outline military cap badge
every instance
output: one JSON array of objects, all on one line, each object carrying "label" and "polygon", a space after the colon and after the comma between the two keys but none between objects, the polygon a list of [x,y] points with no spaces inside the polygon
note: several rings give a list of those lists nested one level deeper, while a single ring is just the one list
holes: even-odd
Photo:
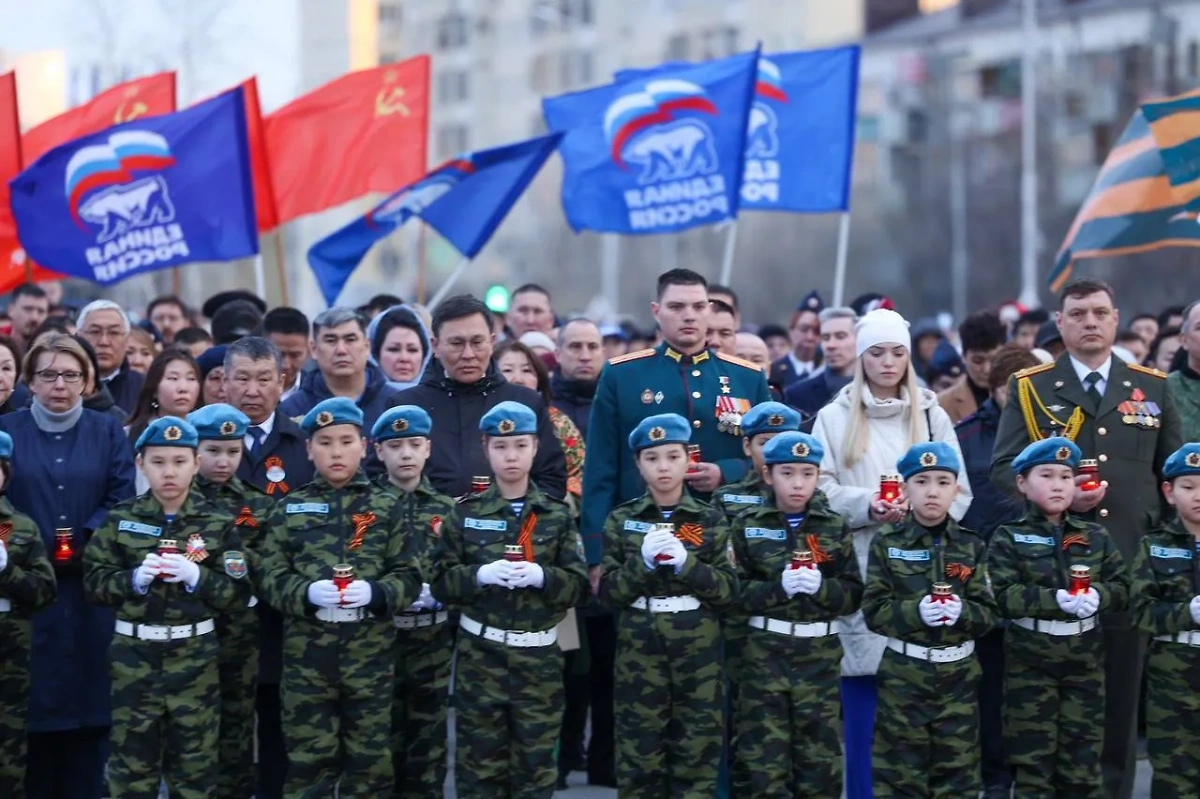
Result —
[{"label": "military cap badge", "polygon": [[1192,452],[1186,456],[1186,465],[1190,468],[1200,468],[1200,453],[1196,452]]},{"label": "military cap badge", "polygon": [[232,435],[236,430],[236,424],[232,421],[224,421],[221,425],[219,430],[220,434],[225,436]]},{"label": "military cap badge", "polygon": [[1055,454],[1055,459],[1058,461],[1066,461],[1070,460],[1071,454],[1070,449],[1065,446],[1058,448]]},{"label": "military cap badge", "polygon": [[785,420],[783,416],[778,414],[774,414],[769,417],[767,421],[768,426],[773,427],[778,427],[783,425]]},{"label": "military cap badge", "polygon": [[808,456],[811,452],[809,445],[803,442],[798,442],[791,448],[791,453],[793,456],[803,458]]},{"label": "military cap badge", "polygon": [[500,421],[497,428],[499,433],[502,435],[507,435],[512,433],[516,428],[515,422],[510,419],[505,419]]},{"label": "military cap badge", "polygon": [[334,421],[334,417],[332,413],[328,411],[323,411],[317,415],[315,422],[318,427],[323,427],[331,425]]},{"label": "military cap badge", "polygon": [[408,430],[409,426],[408,420],[403,418],[397,418],[391,425],[393,432],[402,433]]},{"label": "military cap badge", "polygon": [[182,432],[181,428],[175,425],[171,425],[164,430],[163,435],[164,440],[173,442],[182,438]]},{"label": "military cap badge", "polygon": [[666,438],[666,429],[660,426],[654,426],[648,433],[648,437],[650,441],[660,441]]},{"label": "military cap badge", "polygon": [[922,467],[931,468],[938,465],[937,455],[932,452],[925,452],[920,457],[920,463]]}]

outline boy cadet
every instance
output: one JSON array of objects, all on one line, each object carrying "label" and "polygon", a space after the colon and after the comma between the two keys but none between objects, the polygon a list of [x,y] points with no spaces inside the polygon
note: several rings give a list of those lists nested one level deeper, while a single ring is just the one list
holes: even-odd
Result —
[{"label": "boy cadet", "polygon": [[685,491],[691,424],[679,414],[660,414],[643,419],[629,435],[628,444],[647,489],[644,496],[615,507],[604,526],[604,560],[599,593],[601,601],[618,612],[618,644],[615,676],[618,790],[623,799],[660,799],[664,796],[715,797],[725,729],[720,614],[733,608],[738,586],[730,558],[729,527],[715,509]]},{"label": "boy cadet", "polygon": [[743,453],[750,459],[751,467],[741,479],[721,486],[714,492],[712,504],[725,515],[740,512],[749,507],[763,505],[767,489],[763,473],[764,462],[763,451],[768,442],[781,433],[800,430],[801,415],[790,407],[779,402],[769,401],[754,406],[743,418],[741,424]]},{"label": "boy cadet", "polygon": [[954,799],[977,796],[981,782],[978,754],[977,684],[981,671],[974,654],[974,639],[985,634],[995,624],[995,612],[981,568],[985,550],[983,539],[957,525],[947,514],[959,490],[957,479],[961,466],[956,450],[942,441],[914,445],[896,465],[905,483],[911,515],[903,521],[882,526],[871,546],[862,608],[868,628],[889,638],[878,672],[878,700],[872,762],[876,797],[924,797]]},{"label": "boy cadet", "polygon": [[589,587],[581,543],[568,505],[545,495],[528,479],[538,447],[537,416],[526,405],[504,400],[485,413],[480,422],[484,449],[496,480],[486,491],[463,498],[446,520],[434,555],[432,594],[461,610],[456,667],[457,746],[456,779],[458,795],[464,799],[493,799],[497,797],[551,797],[557,780],[554,750],[562,720],[562,659],[555,628],[569,609],[584,602]]},{"label": "boy cadet", "polygon": [[190,414],[187,419],[196,428],[198,439],[199,472],[193,484],[193,493],[234,517],[236,549],[243,552],[250,566],[251,580],[242,587],[243,599],[233,610],[216,616],[219,650],[220,700],[219,751],[216,793],[218,799],[242,799],[254,793],[255,776],[254,763],[255,699],[259,660],[259,626],[253,585],[260,578],[257,553],[261,545],[260,535],[273,500],[236,476],[243,454],[243,440],[251,419],[231,405],[219,403],[206,406]]},{"label": "boy cadet", "polygon": [[213,617],[245,600],[237,584],[248,580],[245,553],[232,547],[233,516],[200,502],[189,492],[198,467],[196,429],[184,419],[168,416],[152,421],[136,442],[137,460],[150,485],[149,493],[117,505],[86,546],[84,588],[90,601],[115,608],[115,635],[111,644],[112,708],[111,753],[107,764],[110,796],[157,798],[163,778],[173,798],[198,799],[210,797],[216,780],[219,694],[218,645]]},{"label": "boy cadet", "polygon": [[[1074,472],[1082,452],[1069,438],[1052,437],[1029,444],[1012,462],[1018,488],[1028,502],[1026,515],[1021,521],[999,527],[988,546],[987,571],[1000,615],[1013,621],[1007,633],[1004,724],[1006,755],[1013,769],[1017,797],[1103,798],[1100,761],[1103,734],[1104,652],[1096,614],[1123,611],[1129,596],[1129,575],[1113,540],[1101,525],[1078,519],[1067,512],[1077,491]],[[1072,567],[1088,567],[1086,590],[1079,571],[1072,588]],[[1114,686],[1114,690],[1134,690],[1129,686]]]},{"label": "boy cadet", "polygon": [[0,432],[0,749],[5,755],[0,761],[0,796],[16,799],[25,796],[26,738],[25,722],[29,697],[31,630],[30,615],[54,602],[57,594],[56,580],[37,526],[29,517],[16,511],[3,495],[9,481],[13,442],[7,433]]},{"label": "boy cadet", "polygon": [[284,614],[283,724],[290,760],[285,796],[298,798],[339,795],[345,799],[377,799],[392,794],[393,784],[390,745],[395,612],[412,604],[420,594],[419,562],[406,551],[404,536],[389,524],[393,498],[370,482],[361,467],[366,454],[362,411],[348,398],[331,398],[314,405],[301,422],[317,476],[311,483],[290,492],[271,512],[263,552],[263,587],[267,601]]},{"label": "boy cadet", "polygon": [[736,713],[735,795],[749,797],[811,797],[821,799],[838,796],[842,789],[839,677],[842,652],[835,619],[858,610],[864,590],[851,540],[842,518],[833,512],[817,484],[823,448],[813,436],[790,430],[772,438],[761,451],[768,493],[763,504],[748,507],[735,521],[732,537],[740,586],[740,610],[749,615]]},{"label": "boy cadet", "polygon": [[1188,443],[1165,460],[1163,492],[1169,504],[1175,507],[1179,517],[1149,533],[1141,542],[1133,566],[1133,585],[1131,602],[1139,627],[1153,636],[1146,670],[1147,680],[1146,731],[1149,755],[1153,771],[1152,795],[1193,799],[1200,797],[1200,443]]},{"label": "boy cadet", "polygon": [[[428,583],[422,584],[420,598],[394,617],[397,632],[392,724],[395,797],[441,797],[446,774],[447,694],[455,636],[453,625],[447,623],[448,613],[431,595]],[[387,469],[379,484],[394,497],[393,516],[396,528],[408,539],[407,548],[420,562],[421,573],[427,580],[432,566],[433,545],[441,534],[442,524],[454,508],[454,500],[436,492],[422,471],[431,452],[430,436],[432,421],[428,413],[418,406],[404,405],[389,409],[378,418],[371,432],[376,454]]]}]

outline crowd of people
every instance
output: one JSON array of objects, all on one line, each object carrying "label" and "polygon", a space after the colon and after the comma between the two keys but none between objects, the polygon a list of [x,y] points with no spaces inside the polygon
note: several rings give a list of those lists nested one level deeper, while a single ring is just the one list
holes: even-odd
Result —
[{"label": "crowd of people", "polygon": [[1139,735],[1146,737],[1156,796],[1200,798],[1200,443],[1200,397],[1200,302],[1124,319],[1107,284],[1082,279],[1065,288],[1053,313],[1008,306],[969,315],[952,331],[934,318],[908,321],[886,296],[867,294],[845,307],[826,307],[816,291],[802,298],[785,326],[744,321],[736,292],[682,268],[659,275],[650,308],[655,328],[559,315],[543,286],[518,287],[505,315],[464,294],[429,309],[382,294],[360,308],[333,307],[312,318],[242,291],[221,292],[196,307],[168,295],[135,312],[106,299],[68,309],[54,285],[16,288],[0,327],[0,679],[0,796],[65,798],[180,797],[441,797],[447,774],[447,706],[456,707],[455,783],[459,797],[547,797],[575,771],[625,797],[953,797],[1131,797]]}]

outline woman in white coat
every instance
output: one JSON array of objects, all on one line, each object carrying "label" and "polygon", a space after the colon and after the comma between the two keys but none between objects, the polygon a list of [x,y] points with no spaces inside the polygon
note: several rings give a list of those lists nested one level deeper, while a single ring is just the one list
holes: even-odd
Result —
[{"label": "woman in white coat", "polygon": [[[825,446],[819,484],[836,512],[844,517],[854,537],[854,546],[864,581],[871,540],[881,524],[902,520],[909,510],[903,493],[894,503],[880,499],[880,475],[897,473],[897,462],[914,443],[933,440],[942,441],[960,450],[952,422],[931,390],[920,388],[911,363],[911,340],[907,321],[895,311],[879,309],[867,313],[856,324],[858,358],[852,383],[840,391],[818,414],[812,434]],[[886,639],[867,631],[861,612],[842,620],[841,638],[844,650],[842,686],[845,732],[847,799],[871,798],[871,749],[876,696],[875,677]],[[960,520],[972,500],[965,469],[959,476],[961,491],[950,511],[952,518]]]}]

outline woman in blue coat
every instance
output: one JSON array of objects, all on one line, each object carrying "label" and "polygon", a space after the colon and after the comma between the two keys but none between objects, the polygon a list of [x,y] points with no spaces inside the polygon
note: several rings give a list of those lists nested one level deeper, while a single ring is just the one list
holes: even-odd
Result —
[{"label": "woman in blue coat", "polygon": [[[58,577],[58,597],[54,604],[34,617],[30,668],[31,684],[28,719],[29,745],[26,784],[28,796],[49,799],[101,799],[105,792],[103,776],[110,719],[107,651],[115,625],[111,610],[84,603],[81,557],[88,538],[103,523],[112,505],[134,496],[134,466],[131,448],[119,422],[110,415],[82,408],[81,393],[91,377],[91,363],[80,346],[69,336],[51,333],[37,339],[23,362],[23,376],[34,397],[30,408],[0,417],[0,428],[14,439],[11,483],[7,494],[14,507],[35,520]],[[58,530],[71,531],[65,545],[55,537]]]}]

